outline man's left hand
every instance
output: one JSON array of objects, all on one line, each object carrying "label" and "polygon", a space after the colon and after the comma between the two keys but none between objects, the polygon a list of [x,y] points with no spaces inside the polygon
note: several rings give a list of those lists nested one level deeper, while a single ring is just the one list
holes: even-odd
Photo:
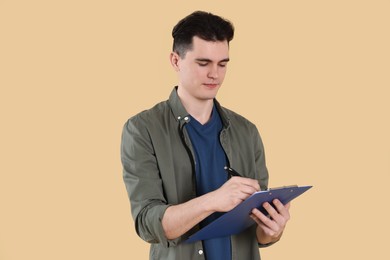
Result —
[{"label": "man's left hand", "polygon": [[290,202],[284,205],[278,200],[276,198],[273,202],[274,208],[271,204],[267,202],[263,204],[264,209],[268,212],[268,216],[265,215],[260,211],[256,208],[252,210],[251,218],[257,223],[257,228],[256,232],[257,236],[257,239],[260,244],[267,244],[278,241],[282,235],[285,228],[286,224],[290,218],[289,210],[290,206]]}]

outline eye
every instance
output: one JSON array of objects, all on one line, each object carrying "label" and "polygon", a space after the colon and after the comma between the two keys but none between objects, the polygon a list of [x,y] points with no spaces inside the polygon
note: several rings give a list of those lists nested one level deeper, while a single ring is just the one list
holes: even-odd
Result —
[{"label": "eye", "polygon": [[226,67],[227,63],[220,63],[219,66],[222,67]]},{"label": "eye", "polygon": [[199,66],[204,67],[208,65],[208,63],[198,63]]}]

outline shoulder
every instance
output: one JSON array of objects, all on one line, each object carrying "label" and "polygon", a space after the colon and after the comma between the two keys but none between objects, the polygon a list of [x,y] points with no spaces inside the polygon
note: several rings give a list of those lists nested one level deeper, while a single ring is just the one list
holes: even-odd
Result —
[{"label": "shoulder", "polygon": [[221,109],[226,116],[232,126],[237,127],[244,127],[253,130],[253,129],[257,129],[255,124],[250,121],[250,120],[243,116],[225,107],[221,107]]},{"label": "shoulder", "polygon": [[145,127],[152,126],[156,124],[157,124],[166,118],[169,114],[170,109],[167,101],[162,101],[151,108],[140,112],[136,114],[131,117],[126,121],[126,125],[131,125],[140,127],[144,126]]}]

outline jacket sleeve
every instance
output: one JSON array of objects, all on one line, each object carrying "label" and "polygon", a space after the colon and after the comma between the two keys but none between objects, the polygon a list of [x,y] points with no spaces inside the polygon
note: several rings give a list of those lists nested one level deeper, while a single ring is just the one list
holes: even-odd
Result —
[{"label": "jacket sleeve", "polygon": [[267,190],[268,188],[269,175],[268,172],[266,165],[264,146],[258,130],[255,126],[254,128],[253,134],[255,157],[256,169],[257,175],[258,173],[258,178],[260,182],[260,186],[261,190]]},{"label": "jacket sleeve", "polygon": [[[258,130],[259,129],[255,128],[254,138],[255,142],[255,155],[257,171],[259,175],[261,190],[267,190],[268,188],[269,174],[266,165],[264,146]],[[266,244],[262,244],[258,243],[259,248],[262,248],[270,246],[274,244],[279,241],[277,241]]]},{"label": "jacket sleeve", "polygon": [[164,213],[168,206],[165,198],[157,162],[153,148],[153,144],[145,123],[143,119],[137,116],[128,120],[123,129],[121,144],[121,159],[123,167],[123,179],[127,190],[131,205],[131,209],[137,234],[144,240],[150,243],[160,243],[168,247],[169,242],[166,238],[161,223]]}]

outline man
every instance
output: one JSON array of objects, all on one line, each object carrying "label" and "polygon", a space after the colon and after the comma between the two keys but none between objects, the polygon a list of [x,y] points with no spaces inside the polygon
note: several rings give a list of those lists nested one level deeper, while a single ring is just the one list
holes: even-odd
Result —
[{"label": "man", "polygon": [[[269,245],[279,240],[289,218],[289,204],[283,206],[278,200],[274,201],[274,207],[267,203],[263,205],[270,215],[266,216],[254,208],[251,216],[257,224],[237,235],[189,243],[183,243],[189,235],[212,221],[222,214],[232,209],[256,191],[267,189],[268,181],[263,145],[256,127],[243,117],[221,106],[215,98],[224,78],[229,60],[229,42],[233,39],[234,31],[232,24],[227,20],[209,13],[197,11],[178,22],[172,33],[174,40],[170,61],[178,76],[178,85],[173,90],[168,100],[160,103],[148,110],[140,113],[129,119],[123,129],[121,152],[124,171],[124,180],[129,196],[137,235],[151,244],[150,259],[238,259],[242,260],[260,259],[258,247]],[[236,176],[230,178],[223,168],[228,165],[241,173],[242,177]]]}]

